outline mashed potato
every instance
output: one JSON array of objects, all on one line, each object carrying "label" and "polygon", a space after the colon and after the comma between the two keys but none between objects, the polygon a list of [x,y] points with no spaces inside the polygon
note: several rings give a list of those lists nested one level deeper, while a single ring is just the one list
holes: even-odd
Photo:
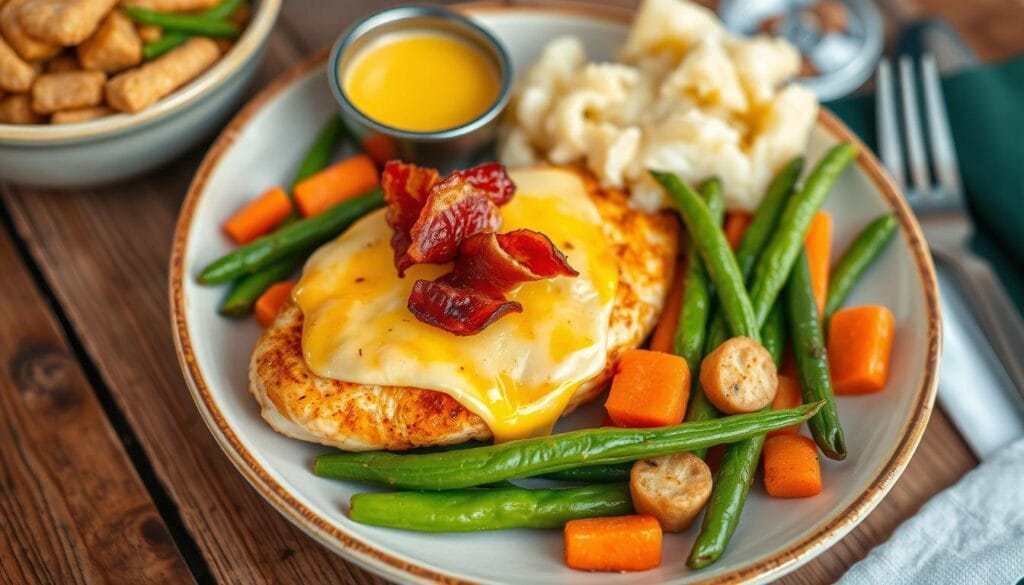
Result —
[{"label": "mashed potato", "polygon": [[784,40],[761,37],[746,39],[729,35],[711,11],[683,0],[644,0],[617,63],[588,63],[581,41],[569,36],[552,41],[521,81],[511,105],[511,122],[500,144],[500,158],[510,166],[529,165],[544,159],[557,164],[578,163],[586,165],[609,187],[630,188],[635,205],[650,211],[664,205],[662,191],[645,172],[649,168],[675,172],[691,184],[716,175],[723,180],[729,210],[754,210],[776,171],[793,157],[803,153],[819,107],[813,94],[800,86],[783,84],[799,70],[799,53]]}]

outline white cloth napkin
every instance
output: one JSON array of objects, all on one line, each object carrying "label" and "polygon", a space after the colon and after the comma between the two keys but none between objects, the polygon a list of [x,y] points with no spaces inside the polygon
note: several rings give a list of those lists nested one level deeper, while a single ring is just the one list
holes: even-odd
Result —
[{"label": "white cloth napkin", "polygon": [[864,559],[853,566],[839,581],[839,585],[914,584],[998,584],[1013,585],[1024,582],[1024,439],[1020,439],[1004,449],[923,506],[919,512],[897,529],[887,542],[877,547]]}]

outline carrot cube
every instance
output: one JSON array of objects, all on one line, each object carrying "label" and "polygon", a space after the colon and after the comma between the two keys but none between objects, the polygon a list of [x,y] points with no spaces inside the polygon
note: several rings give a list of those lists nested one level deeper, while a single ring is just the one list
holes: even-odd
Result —
[{"label": "carrot cube", "polygon": [[564,527],[565,550],[565,562],[571,569],[592,571],[642,571],[657,567],[661,564],[662,548],[662,530],[657,520],[648,514],[613,517],[581,519],[568,521]]},{"label": "carrot cube", "polygon": [[618,426],[635,428],[667,426],[680,423],[685,413],[689,395],[690,374],[686,361],[681,357],[671,354],[646,350],[629,350],[623,354],[618,365],[618,372],[613,380],[611,388],[605,407],[612,421]]},{"label": "carrot cube", "polygon": [[284,190],[280,187],[273,187],[265,192],[242,208],[223,225],[224,232],[238,245],[245,244],[259,237],[268,233],[292,213],[293,207],[291,202]]},{"label": "carrot cube", "polygon": [[836,310],[830,321],[827,347],[834,392],[838,395],[854,395],[877,392],[885,387],[888,376],[890,357],[895,331],[894,316],[888,308],[881,306],[863,306]]},{"label": "carrot cube", "polygon": [[764,482],[767,493],[772,497],[785,498],[809,497],[819,494],[822,489],[820,465],[814,441],[807,437],[799,435],[779,435],[767,438],[763,450]]},{"label": "carrot cube", "polygon": [[831,215],[823,211],[817,211],[811,223],[805,241],[813,295],[817,306],[819,319],[823,317],[829,283],[833,224]]},{"label": "carrot cube", "polygon": [[673,351],[675,334],[678,326],[679,315],[681,310],[685,268],[685,264],[676,268],[677,274],[668,293],[663,310],[650,341],[649,348],[654,351],[669,353]]},{"label": "carrot cube", "polygon": [[[778,379],[777,391],[772,403],[772,410],[782,410],[796,407],[803,404],[800,385],[797,379],[788,376],[780,375]],[[768,433],[769,437],[780,435],[789,434],[793,435],[798,434],[801,425],[797,424]]]},{"label": "carrot cube", "polygon": [[295,285],[295,281],[283,281],[270,286],[257,300],[254,306],[254,314],[257,321],[264,328],[268,327],[274,320],[283,305],[289,298],[292,290]]}]

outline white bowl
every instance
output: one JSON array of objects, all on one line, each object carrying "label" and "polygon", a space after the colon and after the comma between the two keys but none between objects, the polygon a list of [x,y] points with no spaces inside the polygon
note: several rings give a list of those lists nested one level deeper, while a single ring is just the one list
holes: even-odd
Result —
[{"label": "white bowl", "polygon": [[[320,478],[312,473],[313,458],[329,449],[278,435],[264,422],[247,388],[247,364],[260,329],[253,320],[225,320],[216,313],[227,287],[199,286],[195,279],[201,267],[233,248],[219,228],[225,217],[269,185],[286,183],[324,121],[337,111],[324,70],[323,53],[285,73],[245,107],[215,143],[197,173],[182,209],[174,240],[170,270],[171,315],[179,359],[197,407],[216,439],[240,472],[278,511],[326,546],[354,562],[397,582],[415,582],[609,585],[745,581],[764,582],[775,579],[813,558],[854,528],[880,502],[906,466],[923,433],[934,400],[938,355],[941,342],[938,297],[931,259],[912,213],[873,155],[858,142],[861,154],[837,183],[824,206],[834,217],[837,255],[871,219],[884,212],[895,212],[900,224],[898,234],[853,293],[850,304],[884,303],[895,314],[896,334],[888,387],[877,394],[837,399],[850,453],[844,462],[822,460],[824,491],[813,499],[785,500],[768,497],[758,477],[730,548],[716,564],[696,572],[684,567],[696,529],[666,536],[661,568],[629,574],[575,572],[564,566],[561,530],[516,530],[463,534],[423,534],[357,524],[347,514],[351,494],[381,488]],[[543,3],[520,5],[491,2],[463,8],[505,43],[517,71],[532,62],[546,42],[564,33],[580,36],[592,59],[610,59],[625,36],[629,14],[580,4]],[[836,118],[824,111],[811,135],[808,161],[814,163],[837,141],[857,141]],[[599,424],[602,408],[598,400],[559,422],[558,431]]]},{"label": "white bowl", "polygon": [[187,85],[143,111],[133,114],[122,113],[83,123],[63,125],[18,125],[0,124],[0,180],[49,187],[81,187],[113,182],[146,172],[172,159],[207,136],[234,109],[255,72],[264,46],[281,7],[281,0],[258,0],[251,21],[235,45],[214,66]]}]

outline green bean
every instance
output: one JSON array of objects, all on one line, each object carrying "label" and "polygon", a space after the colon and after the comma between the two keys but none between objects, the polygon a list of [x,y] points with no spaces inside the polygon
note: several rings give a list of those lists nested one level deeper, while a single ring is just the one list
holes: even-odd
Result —
[{"label": "green bean", "polygon": [[245,317],[252,313],[255,303],[267,288],[274,284],[285,280],[299,268],[306,258],[306,254],[297,254],[287,256],[275,261],[258,271],[241,277],[234,285],[219,307],[219,313],[224,316],[238,318]]},{"label": "green bean", "polygon": [[343,123],[339,115],[335,114],[324,123],[312,144],[302,160],[295,174],[291,185],[292,189],[300,182],[325,168],[329,163],[334,152],[344,134],[343,129]]},{"label": "green bean", "polygon": [[649,171],[675,202],[691,236],[699,251],[705,267],[716,289],[716,294],[733,334],[759,340],[759,327],[738,266],[723,232],[715,222],[707,206],[696,193],[673,174],[656,171]]},{"label": "green bean", "polygon": [[632,464],[631,462],[616,464],[590,465],[544,474],[538,477],[546,479],[586,483],[608,483],[628,481]]},{"label": "green bean", "polygon": [[341,233],[353,223],[375,209],[382,207],[384,203],[382,191],[377,189],[337,205],[318,215],[297,221],[283,229],[258,239],[224,256],[205,267],[197,280],[203,284],[220,284],[263,269],[275,261],[297,252],[311,248],[327,241]]},{"label": "green bean", "polygon": [[[177,31],[166,31],[162,37],[143,46],[143,56],[145,60],[152,60],[179,46],[189,39],[193,35]],[[227,18],[246,2],[246,0],[225,0],[218,5],[200,13],[196,16],[210,20],[223,20]]]},{"label": "green bean", "polygon": [[143,46],[142,53],[145,60],[150,60],[155,59],[167,53],[185,43],[192,36],[187,34],[178,32],[167,32],[158,39],[144,44]]},{"label": "green bean", "polygon": [[[856,153],[855,147],[845,144],[832,148],[816,166],[800,191],[788,199],[775,229],[765,232],[774,232],[754,266],[751,278],[751,300],[759,324],[780,329],[775,315],[776,325],[769,325],[769,317],[773,311],[778,314],[777,297],[801,251],[811,220],[840,174]],[[727,448],[713,488],[700,533],[695,541],[688,563],[691,568],[701,568],[713,563],[723,554],[740,519],[764,442],[764,435],[736,443]]]},{"label": "green bean", "polygon": [[[698,375],[707,331],[708,318],[711,310],[712,291],[708,276],[695,244],[691,241],[686,263],[682,303],[674,343],[674,353],[686,359],[691,373],[691,388],[685,420],[696,421],[717,418],[717,412],[707,399],[701,388]],[[704,182],[701,188],[701,194],[707,202],[713,218],[720,224],[724,211],[724,197],[721,191],[721,183],[717,180]],[[693,451],[697,456],[703,458],[706,454],[706,448]]]},{"label": "green bean", "polygon": [[847,452],[844,435],[840,422],[832,389],[828,358],[821,324],[812,290],[809,270],[805,250],[798,258],[787,285],[787,307],[793,344],[793,353],[799,373],[802,396],[805,402],[824,401],[824,407],[808,421],[808,426],[818,446],[827,457],[836,460],[844,459]]},{"label": "green bean", "polygon": [[162,27],[167,31],[179,32],[211,37],[234,38],[240,34],[241,29],[233,23],[223,20],[215,20],[207,18],[201,15],[191,14],[166,13],[132,6],[123,6],[122,10],[135,21],[143,24]]},{"label": "green bean", "polygon": [[814,168],[798,193],[788,201],[780,219],[778,227],[754,266],[750,295],[752,305],[759,325],[764,323],[766,317],[786,282],[797,256],[800,252],[813,216],[824,201],[835,182],[848,164],[856,155],[856,146],[844,143],[830,149]]},{"label": "green bean", "polygon": [[[797,157],[784,166],[775,176],[744,234],[736,253],[736,259],[745,280],[749,279],[755,261],[777,225],[779,217],[787,200],[790,196],[804,164],[803,158]],[[692,375],[693,382],[686,420],[707,420],[719,417],[717,409],[707,400],[699,383],[699,376]],[[715,311],[704,339],[703,355],[710,353],[728,338],[728,326],[722,311]],[[706,450],[697,450],[693,453],[703,459],[706,455]],[[767,335],[765,328],[762,328],[762,337]],[[764,341],[767,348],[769,339],[765,338]],[[700,369],[691,369],[692,374]]]},{"label": "green bean", "polygon": [[425,532],[463,532],[520,528],[560,528],[573,519],[625,515],[634,512],[628,485],[622,483],[559,489],[540,489],[508,488],[484,490],[469,489],[433,492],[362,493],[352,496],[350,503],[350,516],[355,521],[365,524]]},{"label": "green bean", "polygon": [[895,215],[887,214],[875,219],[860,233],[842,255],[831,272],[825,311],[825,322],[829,321],[833,313],[842,306],[860,277],[885,248],[895,232],[898,224]]},{"label": "green bean", "polygon": [[432,454],[408,455],[375,452],[359,453],[335,453],[318,456],[314,468],[316,474],[323,477],[385,484],[407,489],[438,490],[462,488],[503,480],[530,477],[588,465],[621,463],[736,441],[801,422],[817,412],[818,404],[807,404],[794,409],[739,415],[712,420],[651,429],[629,429],[609,428],[580,430],[558,435],[513,441],[491,446]]},{"label": "green bean", "polygon": [[223,0],[220,4],[199,13],[200,17],[212,20],[223,20],[228,18],[240,7],[247,3],[247,0]]},{"label": "green bean", "polygon": [[[691,240],[686,262],[681,306],[673,343],[673,352],[686,360],[691,372],[695,372],[699,369],[711,299],[711,291],[708,277],[695,245]],[[720,181],[712,178],[700,186],[701,195],[707,204],[713,219],[720,225],[724,211],[724,198]]]}]

